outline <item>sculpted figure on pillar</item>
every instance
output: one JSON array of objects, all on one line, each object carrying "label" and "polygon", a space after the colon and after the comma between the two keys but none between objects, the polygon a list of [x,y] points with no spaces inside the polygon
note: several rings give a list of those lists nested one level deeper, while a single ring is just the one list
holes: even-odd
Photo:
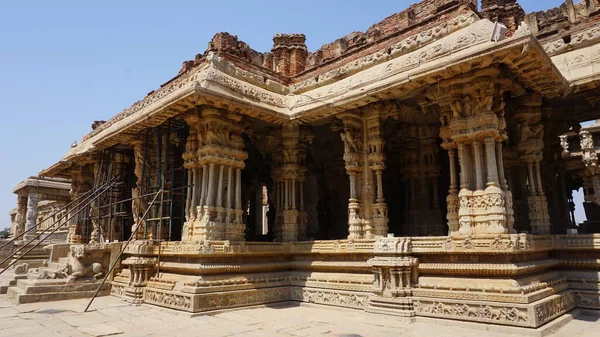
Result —
[{"label": "sculpted figure on pillar", "polygon": [[598,165],[598,157],[595,150],[594,141],[592,135],[589,131],[585,130],[581,130],[579,133],[580,139],[580,143],[582,154],[582,159],[587,169],[594,175]]},{"label": "sculpted figure on pillar", "polygon": [[594,202],[600,205],[600,172],[598,164],[598,158],[592,134],[583,128],[579,133],[582,156],[582,160],[586,168],[586,171],[584,175],[584,184],[588,186],[588,190],[593,190],[593,195],[588,193],[585,197],[585,202]]},{"label": "sculpted figure on pillar", "polygon": [[136,139],[132,141],[134,152],[134,162],[135,164],[134,173],[137,179],[136,181],[136,185],[132,190],[132,209],[133,221],[132,232],[138,231],[136,237],[139,239],[143,239],[148,237],[152,237],[152,233],[147,231],[144,234],[145,222],[142,218],[147,209],[147,202],[144,196],[147,187],[144,184],[144,175],[148,175],[150,170],[149,165],[149,159],[145,157],[145,148],[148,144],[148,139],[145,141],[140,139]]}]

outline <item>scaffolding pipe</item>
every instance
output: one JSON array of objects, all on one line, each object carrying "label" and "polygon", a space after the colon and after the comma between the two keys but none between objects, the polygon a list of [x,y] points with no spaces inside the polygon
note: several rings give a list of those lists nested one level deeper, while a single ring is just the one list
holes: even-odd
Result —
[{"label": "scaffolding pipe", "polygon": [[[97,296],[102,287],[106,282],[108,278],[113,271],[116,265],[120,260],[121,255],[123,254],[128,245],[136,235],[138,230],[140,226],[137,226],[131,234],[129,238],[125,243],[121,249],[119,253],[115,259],[112,263],[109,269],[105,275],[100,285],[97,289],[84,310],[86,313],[92,303]],[[163,190],[159,190],[154,197],[154,198],[140,220],[143,221],[156,200],[159,194],[163,194]]]}]

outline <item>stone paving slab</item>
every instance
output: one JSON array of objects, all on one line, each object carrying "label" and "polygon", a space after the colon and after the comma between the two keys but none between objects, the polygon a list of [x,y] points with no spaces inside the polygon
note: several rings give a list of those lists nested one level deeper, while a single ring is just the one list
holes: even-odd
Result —
[{"label": "stone paving slab", "polygon": [[[114,297],[103,297],[96,299],[89,313],[82,312],[89,300],[74,300],[28,304],[15,306],[5,295],[0,295],[0,336],[42,336],[46,337],[65,336],[80,337],[123,336],[134,337],[138,336],[225,337],[231,336],[250,337],[303,337],[307,336],[342,337],[423,337],[433,336],[464,337],[472,336],[481,337],[497,337],[520,336],[519,332],[504,333],[485,325],[476,325],[477,329],[443,324],[435,320],[419,321],[366,313],[365,312],[324,306],[286,305],[282,304],[226,311],[197,315],[192,315],[147,305],[139,306],[131,306]],[[550,337],[585,337],[600,336],[600,312],[586,311]]]}]

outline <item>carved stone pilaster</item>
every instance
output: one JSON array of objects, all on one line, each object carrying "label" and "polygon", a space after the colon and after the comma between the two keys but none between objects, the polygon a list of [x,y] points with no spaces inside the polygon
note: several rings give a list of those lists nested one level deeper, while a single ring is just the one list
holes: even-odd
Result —
[{"label": "carved stone pilaster", "polygon": [[141,304],[144,302],[143,295],[143,290],[147,283],[155,272],[158,261],[156,258],[150,257],[143,257],[133,256],[125,259],[121,263],[129,269],[129,280],[126,286],[123,287],[123,291],[121,295],[124,297],[125,301],[134,304]]},{"label": "carved stone pilaster", "polygon": [[368,261],[374,274],[374,280],[372,290],[373,294],[366,309],[368,312],[388,314],[405,317],[414,317],[415,313],[413,305],[412,292],[412,286],[418,282],[418,258],[409,255],[412,251],[411,238],[401,238],[387,237],[377,239],[374,247],[375,257]]}]

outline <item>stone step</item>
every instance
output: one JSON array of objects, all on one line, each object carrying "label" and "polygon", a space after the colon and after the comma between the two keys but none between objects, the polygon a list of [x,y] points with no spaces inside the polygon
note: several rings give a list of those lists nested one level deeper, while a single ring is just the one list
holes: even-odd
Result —
[{"label": "stone step", "polygon": [[8,287],[7,292],[8,299],[9,298],[15,300],[19,295],[24,293],[24,290],[17,287]]},{"label": "stone step", "polygon": [[64,269],[67,265],[66,263],[58,262],[50,262],[45,268],[52,271],[56,271]]},{"label": "stone step", "polygon": [[[15,304],[35,303],[39,302],[43,302],[56,301],[77,299],[86,298],[90,298],[95,294],[95,290],[91,291],[69,292],[63,292],[35,294],[28,294],[17,292],[13,293],[12,297]],[[106,296],[110,294],[110,289],[104,289],[99,292],[97,296]],[[12,287],[8,289],[10,290],[16,287]]]},{"label": "stone step", "polygon": [[[67,283],[63,280],[57,280],[57,282],[38,283],[36,284],[30,280],[19,280],[17,283],[17,287],[23,290],[25,294],[38,294],[51,293],[70,292],[95,291],[100,286],[101,282],[76,281],[72,283]],[[106,289],[110,287],[109,283],[105,283],[102,289]],[[45,279],[40,281],[46,281]]]}]

